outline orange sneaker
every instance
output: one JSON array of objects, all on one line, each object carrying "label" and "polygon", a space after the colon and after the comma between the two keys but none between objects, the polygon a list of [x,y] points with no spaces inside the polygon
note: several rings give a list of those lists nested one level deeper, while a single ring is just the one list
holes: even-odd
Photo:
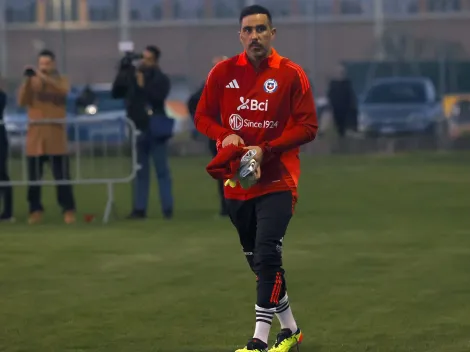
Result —
[{"label": "orange sneaker", "polygon": [[74,212],[72,211],[66,211],[64,215],[64,222],[67,224],[72,224],[76,222],[76,217]]},{"label": "orange sneaker", "polygon": [[43,212],[41,211],[37,211],[33,212],[29,215],[28,222],[30,224],[36,224],[41,222],[43,217]]}]

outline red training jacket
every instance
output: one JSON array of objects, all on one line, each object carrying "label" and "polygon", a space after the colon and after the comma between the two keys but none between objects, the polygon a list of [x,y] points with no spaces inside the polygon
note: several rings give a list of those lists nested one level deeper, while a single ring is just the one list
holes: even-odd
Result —
[{"label": "red training jacket", "polygon": [[260,146],[264,153],[261,169],[261,177],[257,184],[247,190],[243,189],[238,185],[234,188],[225,187],[225,198],[245,200],[274,192],[291,190],[296,200],[298,182],[300,174],[299,146],[309,142],[315,138],[318,127],[315,104],[309,81],[302,68],[290,60],[281,56],[272,48],[272,53],[261,65],[258,72],[249,61],[245,52],[217,64],[208,75],[204,89],[195,114],[194,124],[199,131],[219,143],[230,134],[238,134],[247,146]]}]

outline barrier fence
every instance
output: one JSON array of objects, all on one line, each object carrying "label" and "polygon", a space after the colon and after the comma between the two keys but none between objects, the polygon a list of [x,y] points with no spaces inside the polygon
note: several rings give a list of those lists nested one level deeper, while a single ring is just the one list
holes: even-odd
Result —
[{"label": "barrier fence", "polygon": [[[80,118],[28,120],[0,122],[0,128],[5,128],[9,143],[8,152],[2,154],[7,158],[6,163],[9,173],[10,181],[0,180],[0,186],[35,186],[68,185],[93,185],[102,184],[107,186],[107,199],[103,216],[103,222],[108,223],[114,204],[114,185],[120,183],[129,183],[134,179],[140,167],[137,161],[136,142],[139,132],[132,121],[126,118],[118,117],[107,118],[93,117],[80,117]],[[54,179],[43,179],[43,165],[45,161],[49,163]],[[31,155],[32,149],[39,152],[42,156]]]},{"label": "barrier fence", "polygon": [[[103,185],[107,187],[107,197],[102,220],[107,224],[112,213],[114,205],[114,185],[131,182],[135,178],[139,168],[136,144],[139,132],[131,120],[123,117],[87,117],[60,119],[46,119],[34,121],[23,120],[0,122],[0,140],[4,127],[10,145],[6,152],[0,144],[0,187],[9,186]],[[303,155],[338,154],[391,154],[424,150],[438,152],[459,149],[470,150],[470,125],[462,125],[460,133],[451,132],[452,128],[440,135],[430,135],[386,136],[368,137],[356,132],[344,139],[337,138],[331,117],[328,113],[321,118],[319,134],[314,142],[302,147]],[[48,138],[55,139],[55,143],[64,143],[66,152],[61,156],[47,155],[41,159],[28,156],[28,144],[33,139],[36,132]],[[170,143],[170,153],[175,156],[209,155],[206,139],[174,138]],[[43,161],[48,161],[54,178],[43,178]],[[10,181],[1,180],[3,156],[6,160]],[[42,146],[46,140],[36,145]]]}]

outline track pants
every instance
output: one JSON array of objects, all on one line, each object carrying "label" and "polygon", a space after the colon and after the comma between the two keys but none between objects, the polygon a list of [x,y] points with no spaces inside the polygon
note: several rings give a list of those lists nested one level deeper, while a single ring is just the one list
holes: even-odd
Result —
[{"label": "track pants", "polygon": [[236,227],[244,253],[250,267],[257,277],[257,305],[264,308],[275,308],[284,296],[287,288],[282,265],[282,252],[283,240],[292,215],[293,198],[290,191],[269,194],[245,201],[227,199],[227,206],[232,223]]}]

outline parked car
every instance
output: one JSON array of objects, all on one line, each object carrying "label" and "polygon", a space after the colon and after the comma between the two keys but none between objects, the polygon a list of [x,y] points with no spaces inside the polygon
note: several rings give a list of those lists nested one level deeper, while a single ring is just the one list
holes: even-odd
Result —
[{"label": "parked car", "polygon": [[438,96],[434,85],[430,79],[422,77],[394,77],[377,79],[367,88],[359,105],[358,131],[367,135],[390,135],[411,134],[440,136],[447,135],[447,123],[441,102]]},{"label": "parked car", "polygon": [[111,93],[111,85],[106,84],[102,85],[93,85],[89,87],[93,93],[93,99],[86,104],[81,101],[82,92],[88,87],[74,87],[68,99],[68,118],[75,119],[74,123],[68,126],[68,135],[69,141],[92,142],[121,143],[127,139],[129,135],[129,130],[126,125],[126,113],[124,101],[113,99]]}]

